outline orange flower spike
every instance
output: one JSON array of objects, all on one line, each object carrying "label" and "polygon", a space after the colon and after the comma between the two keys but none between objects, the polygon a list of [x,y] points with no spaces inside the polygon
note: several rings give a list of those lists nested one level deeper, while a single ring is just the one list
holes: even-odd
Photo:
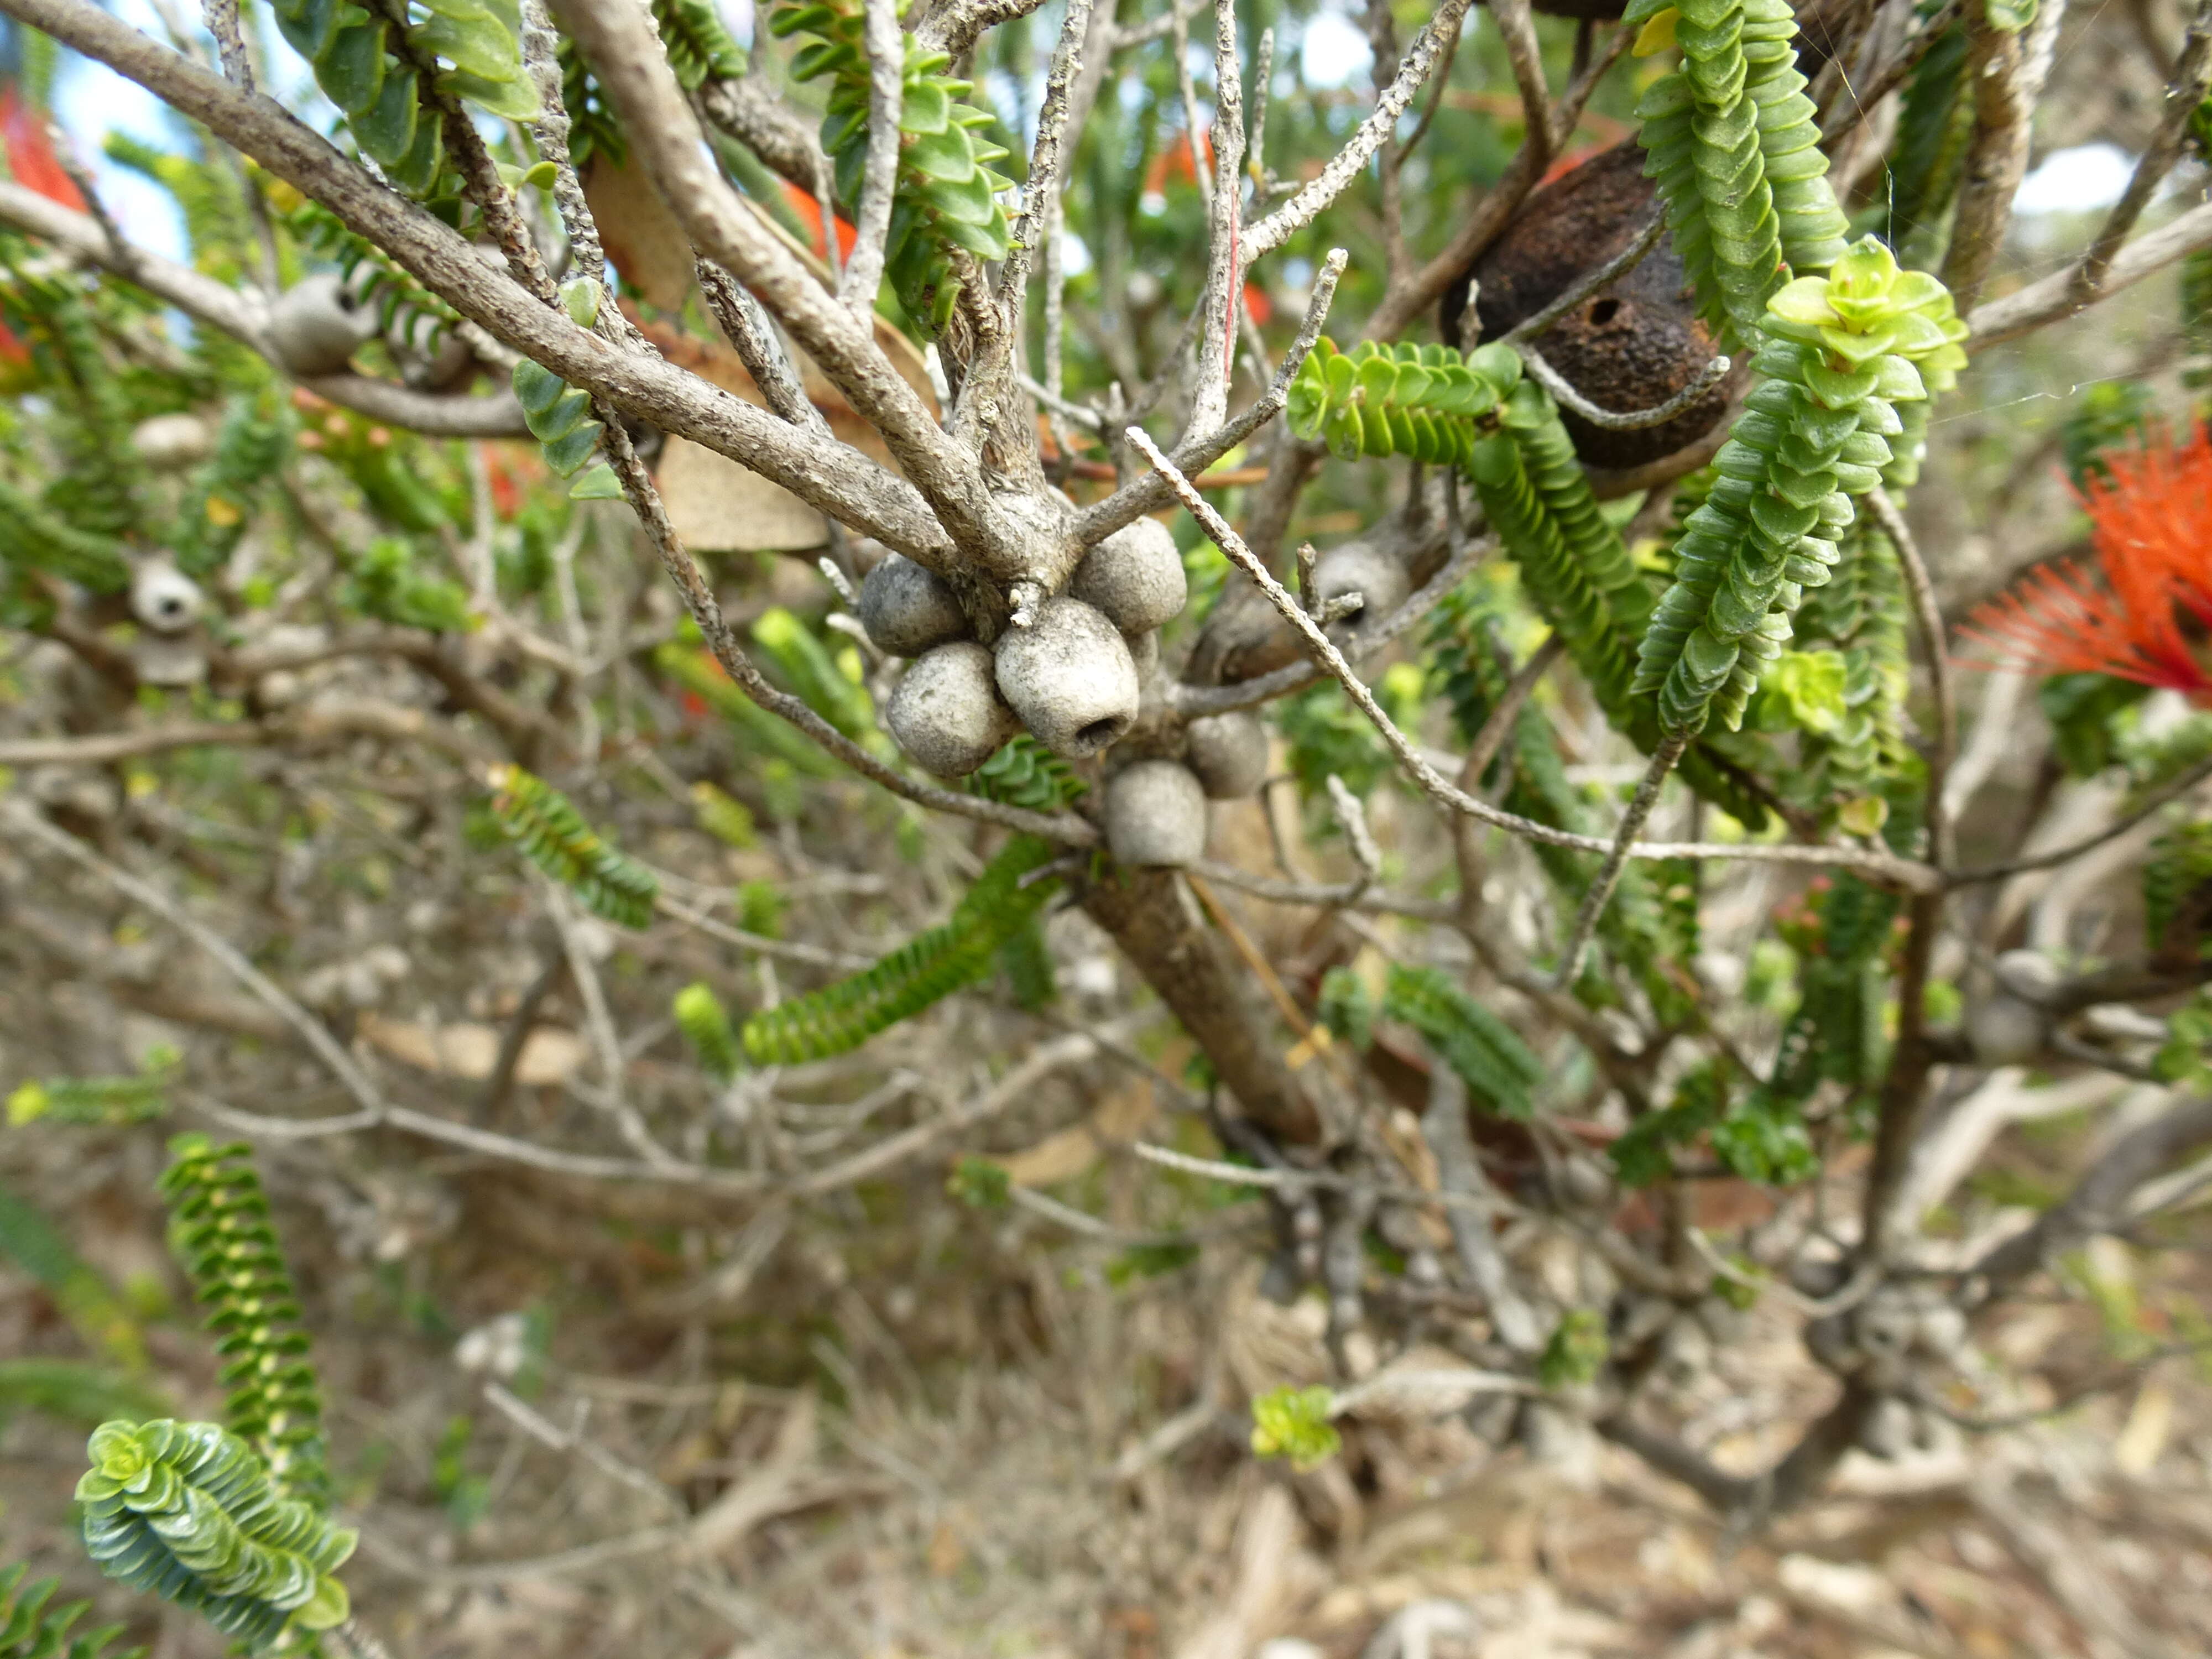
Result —
[{"label": "orange flower spike", "polygon": [[2096,575],[2069,562],[2033,569],[2011,592],[1977,609],[1960,631],[1995,654],[1996,659],[1964,665],[2049,674],[2094,672],[2184,692],[2212,703],[2212,671],[2197,648],[2212,628],[2212,445],[2201,428],[2179,449],[2161,444],[2105,456],[2105,473],[2091,473],[2079,495],[2092,519]]}]

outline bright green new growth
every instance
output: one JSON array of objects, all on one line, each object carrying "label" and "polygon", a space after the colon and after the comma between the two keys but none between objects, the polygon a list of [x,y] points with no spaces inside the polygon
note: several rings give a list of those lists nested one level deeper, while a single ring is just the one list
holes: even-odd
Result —
[{"label": "bright green new growth", "polygon": [[27,1081],[7,1096],[5,1114],[9,1126],[20,1126],[44,1118],[72,1124],[115,1127],[143,1121],[162,1115],[167,1109],[166,1073],[158,1071],[139,1075],[52,1078]]},{"label": "bright green new growth", "polygon": [[1775,295],[1761,325],[1764,340],[1753,364],[1765,376],[1714,462],[1715,483],[1676,542],[1674,580],[1660,603],[1640,647],[1635,693],[1657,693],[1660,725],[1669,733],[1697,733],[1716,713],[1725,730],[1736,730],[1763,669],[1780,654],[1805,586],[1825,585],[1841,555],[1837,540],[1854,521],[1850,499],[1879,485],[1893,455],[1887,439],[1904,430],[1893,404],[1923,398],[1948,384],[1965,359],[1956,343],[1965,332],[1940,282],[1922,273],[1900,270],[1887,248],[1869,236],[1823,276],[1800,277]]},{"label": "bright green new growth", "polygon": [[143,1424],[111,1421],[93,1432],[88,1449],[91,1467],[76,1485],[84,1541],[93,1560],[111,1577],[202,1613],[221,1631],[264,1649],[290,1629],[311,1632],[333,1628],[349,1616],[349,1596],[333,1573],[355,1548],[356,1533],[337,1527],[309,1504],[280,1495],[250,1445],[215,1425],[159,1419]]},{"label": "bright green new growth", "polygon": [[1393,963],[1389,970],[1380,1014],[1413,1027],[1464,1081],[1476,1098],[1497,1115],[1524,1121],[1534,1113],[1534,1091],[1545,1078],[1541,1063],[1511,1028],[1437,969]]},{"label": "bright green new growth", "polygon": [[678,1025],[696,1054],[703,1069],[717,1081],[726,1085],[737,1077],[744,1064],[738,1040],[724,1006],[708,985],[696,981],[683,988],[673,1000],[672,1011]]},{"label": "bright green new growth", "polygon": [[1056,878],[1037,875],[1060,855],[1056,847],[1037,836],[1016,836],[988,865],[945,924],[923,933],[869,968],[842,981],[751,1015],[741,1030],[746,1055],[759,1066],[794,1064],[845,1053],[989,974],[1000,951],[1032,920],[1059,886]]},{"label": "bright green new growth", "polygon": [[[1008,153],[977,134],[993,118],[963,100],[973,84],[942,74],[951,61],[945,53],[925,51],[914,33],[905,33],[899,157],[884,270],[908,318],[926,334],[934,336],[948,324],[959,289],[948,250],[961,249],[980,261],[1003,259],[1011,249],[1011,228],[998,195],[1013,182],[991,168]],[[833,78],[820,140],[833,162],[837,195],[849,210],[857,203],[866,167],[871,70],[865,46],[865,13],[860,0],[814,0],[779,5],[769,18],[771,32],[779,39],[802,33],[814,37],[791,60],[793,79]]]},{"label": "bright green new growth", "polygon": [[1301,1388],[1285,1384],[1254,1396],[1250,1405],[1253,1425],[1249,1443],[1255,1454],[1262,1458],[1285,1457],[1301,1473],[1317,1467],[1340,1450],[1341,1437],[1330,1420],[1334,1401],[1333,1392],[1323,1384]]},{"label": "bright green new growth", "polygon": [[1074,775],[1066,761],[1026,734],[1020,734],[990,757],[968,780],[969,792],[1006,805],[1044,812],[1056,811],[1085,793],[1087,786]]},{"label": "bright green new growth", "polygon": [[1637,106],[1647,167],[1667,206],[1674,246],[1695,287],[1701,313],[1724,343],[1753,342],[1767,299],[1796,269],[1824,270],[1844,254],[1848,226],[1828,183],[1814,108],[1796,69],[1792,43],[1798,25],[1786,0],[1631,0],[1624,24],[1655,24],[1663,40],[1666,15],[1673,13],[1672,38],[1682,50],[1682,69],[1656,82]]},{"label": "bright green new growth", "polygon": [[486,779],[495,792],[490,810],[505,834],[544,873],[571,891],[592,914],[625,927],[641,929],[650,925],[659,889],[659,878],[605,842],[586,824],[564,795],[521,768],[509,764],[492,767]]},{"label": "bright green new growth", "polygon": [[[596,453],[605,426],[593,416],[591,394],[567,385],[557,374],[526,357],[516,362],[510,379],[532,434],[539,441],[547,465],[562,477],[574,477]],[[576,479],[568,493],[573,500],[617,499],[623,492],[611,468],[603,461]],[[563,302],[580,325],[589,327],[596,316],[599,296],[597,283],[584,276],[562,286]]]},{"label": "bright green new growth", "polygon": [[536,90],[523,64],[520,40],[521,20],[518,0],[418,0],[419,21],[400,21],[343,0],[271,0],[281,32],[311,64],[319,88],[341,110],[359,147],[399,186],[420,197],[434,189],[444,163],[442,112],[421,84],[422,74],[431,74],[431,88],[510,120],[530,121],[541,112]]},{"label": "bright green new growth", "polygon": [[0,1659],[142,1659],[143,1648],[118,1652],[112,1646],[124,1627],[118,1625],[86,1630],[72,1637],[70,1630],[89,1608],[89,1602],[77,1601],[54,1607],[51,1601],[59,1582],[52,1577],[24,1584],[27,1568],[21,1564],[0,1571]]},{"label": "bright green new growth", "polygon": [[278,1496],[323,1502],[328,1486],[319,1382],[307,1358],[308,1339],[297,1327],[300,1312],[295,1289],[248,1146],[219,1144],[195,1133],[175,1137],[170,1143],[173,1160],[160,1185],[173,1215],[172,1244],[201,1302],[210,1309],[206,1328],[217,1336],[228,1429],[250,1444]]}]

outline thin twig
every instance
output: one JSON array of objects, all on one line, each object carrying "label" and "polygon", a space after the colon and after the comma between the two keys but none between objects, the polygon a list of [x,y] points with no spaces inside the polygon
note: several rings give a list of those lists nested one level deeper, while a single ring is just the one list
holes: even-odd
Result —
[{"label": "thin twig", "polygon": [[256,90],[251,57],[242,33],[239,0],[203,0],[203,20],[216,44],[223,75],[242,91],[250,94]]},{"label": "thin twig", "polygon": [[1875,520],[1897,551],[1927,654],[1936,712],[1936,739],[1928,758],[1926,803],[1929,854],[1938,866],[1948,866],[1952,855],[1951,829],[1944,799],[1946,785],[1958,748],[1958,713],[1940,607],[1930,574],[1903,513],[1879,485],[1866,498]]},{"label": "thin twig", "polygon": [[1563,950],[1554,977],[1555,988],[1566,989],[1578,978],[1583,954],[1626,866],[1629,848],[1658,799],[1661,789],[1688,744],[1686,733],[1668,737],[1655,753],[1622,818],[1607,855],[1585,893]]},{"label": "thin twig", "polygon": [[1525,341],[1538,338],[1582,302],[1632,270],[1656,246],[1666,228],[1664,211],[1656,212],[1626,248],[1598,267],[1579,277],[1545,306],[1503,335],[1501,343],[1516,347]]},{"label": "thin twig", "polygon": [[[1515,673],[1475,735],[1462,765],[1459,787],[1471,793],[1480,787],[1480,781],[1505,743],[1523,708],[1545,674],[1565,653],[1564,640],[1556,633],[1550,635]],[[1488,641],[1479,641],[1471,648],[1486,649]]]},{"label": "thin twig", "polygon": [[1455,39],[1472,0],[1445,0],[1413,41],[1393,82],[1346,145],[1288,202],[1248,229],[1241,240],[1247,264],[1270,252],[1310,223],[1358,176],[1390,135],[1415,94],[1443,55],[1447,41]]},{"label": "thin twig", "polygon": [[899,163],[906,38],[900,27],[896,0],[865,0],[864,27],[870,82],[866,159],[856,220],[856,240],[839,282],[839,296],[862,319],[872,319],[884,267]]},{"label": "thin twig", "polygon": [[1733,366],[1730,357],[1723,354],[1711,359],[1689,385],[1658,405],[1644,410],[1623,413],[1607,410],[1583,396],[1528,342],[1518,346],[1519,356],[1529,371],[1562,405],[1592,425],[1608,430],[1637,430],[1662,424],[1702,399],[1729,374]]},{"label": "thin twig", "polygon": [[2212,776],[2212,758],[2196,765],[2145,799],[2142,805],[2100,831],[2052,851],[1945,874],[1946,886],[1954,887],[1978,884],[2067,863],[2128,832],[2166,805],[2191,792]]},{"label": "thin twig", "polygon": [[2097,295],[2122,245],[2185,149],[2192,125],[2212,81],[2212,0],[2201,0],[2188,27],[2172,80],[2165,90],[2166,114],[2139,160],[2124,194],[2112,208],[2072,273],[2073,290],[2085,301]]}]

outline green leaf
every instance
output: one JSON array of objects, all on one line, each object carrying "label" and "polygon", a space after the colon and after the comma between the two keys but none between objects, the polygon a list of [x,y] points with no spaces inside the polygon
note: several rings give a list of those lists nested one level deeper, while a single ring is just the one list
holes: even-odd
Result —
[{"label": "green leaf", "polygon": [[585,473],[571,488],[568,494],[570,499],[581,501],[622,499],[623,493],[621,483],[609,465],[602,462]]}]

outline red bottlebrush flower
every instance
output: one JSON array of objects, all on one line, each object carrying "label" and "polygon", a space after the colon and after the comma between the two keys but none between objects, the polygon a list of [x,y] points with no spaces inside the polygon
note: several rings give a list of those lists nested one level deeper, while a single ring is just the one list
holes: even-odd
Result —
[{"label": "red bottlebrush flower", "polygon": [[59,204],[79,212],[86,210],[87,204],[76,183],[60,163],[44,119],[37,112],[26,106],[11,88],[0,88],[0,143],[4,143],[8,169],[16,182]]},{"label": "red bottlebrush flower", "polygon": [[[825,257],[825,244],[821,226],[821,210],[816,197],[796,184],[787,181],[784,187],[787,202],[807,228],[806,242],[817,257]],[[857,241],[857,228],[841,216],[833,215],[842,258],[849,257]]]},{"label": "red bottlebrush flower", "polygon": [[2212,702],[2212,444],[2201,427],[2179,447],[2147,442],[2138,452],[2111,452],[2078,493],[2093,520],[2096,572],[2069,561],[2034,568],[2010,592],[1978,608],[1960,632],[1993,653],[1993,660],[1967,661],[1964,665],[2046,674],[2093,672],[2187,693],[2197,701]]}]

